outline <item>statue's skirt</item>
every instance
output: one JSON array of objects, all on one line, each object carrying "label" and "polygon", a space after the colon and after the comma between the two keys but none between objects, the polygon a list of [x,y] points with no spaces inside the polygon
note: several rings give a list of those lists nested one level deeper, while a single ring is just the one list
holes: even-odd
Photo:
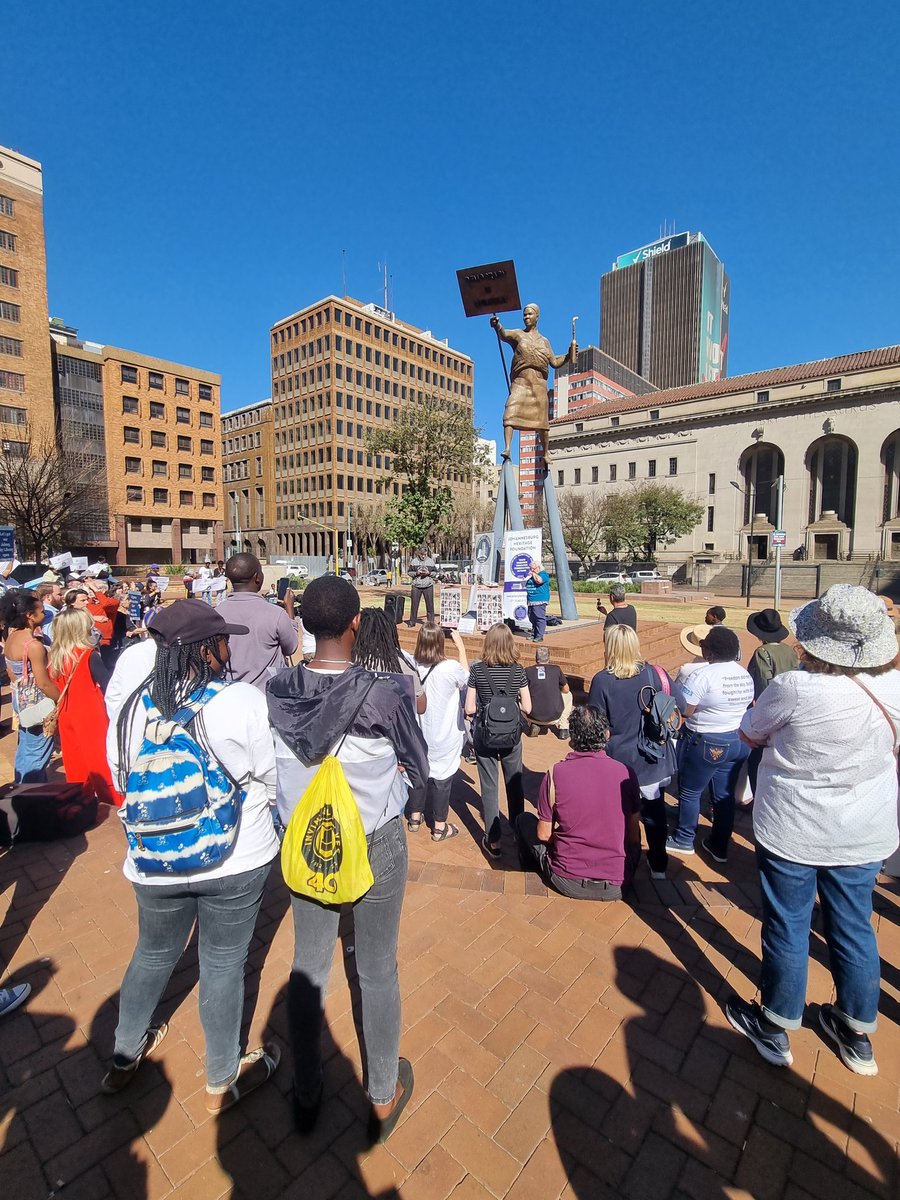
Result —
[{"label": "statue's skirt", "polygon": [[549,416],[547,376],[537,369],[531,368],[524,368],[514,376],[504,413],[503,424],[519,430],[543,431],[549,429]]}]

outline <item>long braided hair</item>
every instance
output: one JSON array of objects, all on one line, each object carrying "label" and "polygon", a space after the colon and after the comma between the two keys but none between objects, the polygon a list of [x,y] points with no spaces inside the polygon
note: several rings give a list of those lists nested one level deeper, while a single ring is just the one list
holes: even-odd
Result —
[{"label": "long braided hair", "polygon": [[227,667],[219,665],[218,670],[200,651],[205,646],[217,663],[220,650],[220,637],[214,636],[197,642],[167,646],[157,641],[157,652],[153,670],[126,700],[118,717],[116,729],[120,790],[124,792],[124,784],[128,774],[127,765],[134,711],[144,692],[149,690],[150,698],[164,719],[169,720],[195,696],[203,692],[210,681],[223,675]]},{"label": "long braided hair", "polygon": [[352,654],[353,661],[369,670],[398,674],[403,672],[400,655],[400,646],[396,625],[383,610],[370,607],[361,609],[360,623]]}]

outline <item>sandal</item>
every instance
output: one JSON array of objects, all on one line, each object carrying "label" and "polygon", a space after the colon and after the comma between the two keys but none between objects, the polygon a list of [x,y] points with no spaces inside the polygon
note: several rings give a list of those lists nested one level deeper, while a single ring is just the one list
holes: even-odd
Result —
[{"label": "sandal", "polygon": [[502,854],[501,848],[498,846],[494,846],[489,843],[486,837],[484,837],[481,842],[482,847],[487,854],[492,859],[497,860],[501,858]]},{"label": "sandal", "polygon": [[142,1062],[153,1055],[167,1034],[168,1026],[165,1022],[158,1025],[149,1027],[144,1045],[134,1059],[117,1064],[116,1059],[102,1081],[100,1087],[101,1092],[108,1095],[117,1093],[130,1084]]},{"label": "sandal", "polygon": [[449,822],[445,822],[443,829],[439,830],[433,830],[431,836],[432,842],[442,842],[458,836],[460,831],[458,827]]},{"label": "sandal", "polygon": [[378,1118],[374,1111],[370,1114],[368,1130],[369,1139],[372,1144],[384,1144],[393,1131],[412,1094],[414,1087],[414,1074],[412,1065],[407,1059],[400,1057],[398,1067],[398,1082],[401,1088],[400,1096],[395,1098],[394,1105],[390,1113],[385,1118]]},{"label": "sandal", "polygon": [[227,1111],[270,1078],[280,1064],[281,1052],[279,1046],[273,1043],[268,1043],[241,1057],[237,1076],[231,1084],[224,1088],[214,1091],[207,1088],[206,1103],[206,1110],[214,1115]]},{"label": "sandal", "polygon": [[419,830],[423,822],[423,817],[421,816],[417,819],[411,817],[407,819],[407,825],[409,833],[414,833]]}]

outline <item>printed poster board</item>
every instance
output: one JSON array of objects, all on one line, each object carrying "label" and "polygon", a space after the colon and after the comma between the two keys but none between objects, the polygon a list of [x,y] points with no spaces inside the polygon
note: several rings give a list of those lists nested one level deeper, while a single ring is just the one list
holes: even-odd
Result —
[{"label": "printed poster board", "polygon": [[540,528],[506,532],[504,543],[503,617],[523,623],[527,623],[527,599],[526,582],[529,577],[532,562],[541,562],[542,546],[542,532]]},{"label": "printed poster board", "polygon": [[443,628],[457,629],[462,615],[462,588],[458,586],[442,586],[439,593],[440,611],[439,623]]},{"label": "printed poster board", "polygon": [[483,632],[504,619],[503,602],[503,593],[499,588],[477,587],[476,592],[476,620],[478,628]]}]

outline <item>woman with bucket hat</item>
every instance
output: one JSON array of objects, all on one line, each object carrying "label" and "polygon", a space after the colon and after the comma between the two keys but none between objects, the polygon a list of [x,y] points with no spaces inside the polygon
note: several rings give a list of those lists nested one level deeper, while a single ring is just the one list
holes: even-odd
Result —
[{"label": "woman with bucket hat", "polygon": [[763,904],[761,1004],[749,1004],[734,996],[725,1005],[729,1022],[752,1041],[761,1055],[776,1066],[792,1063],[788,1032],[800,1028],[805,1004],[810,924],[817,894],[837,1003],[821,1005],[818,1018],[825,1034],[835,1042],[843,1064],[858,1074],[878,1073],[869,1036],[875,1029],[880,991],[880,959],[871,920],[874,882],[883,862],[898,846],[896,745],[900,728],[900,675],[893,665],[898,652],[895,630],[879,599],[864,588],[842,583],[790,614],[790,625],[800,647],[801,669],[777,676],[742,721],[741,734],[749,744],[764,747],[753,814]]}]

